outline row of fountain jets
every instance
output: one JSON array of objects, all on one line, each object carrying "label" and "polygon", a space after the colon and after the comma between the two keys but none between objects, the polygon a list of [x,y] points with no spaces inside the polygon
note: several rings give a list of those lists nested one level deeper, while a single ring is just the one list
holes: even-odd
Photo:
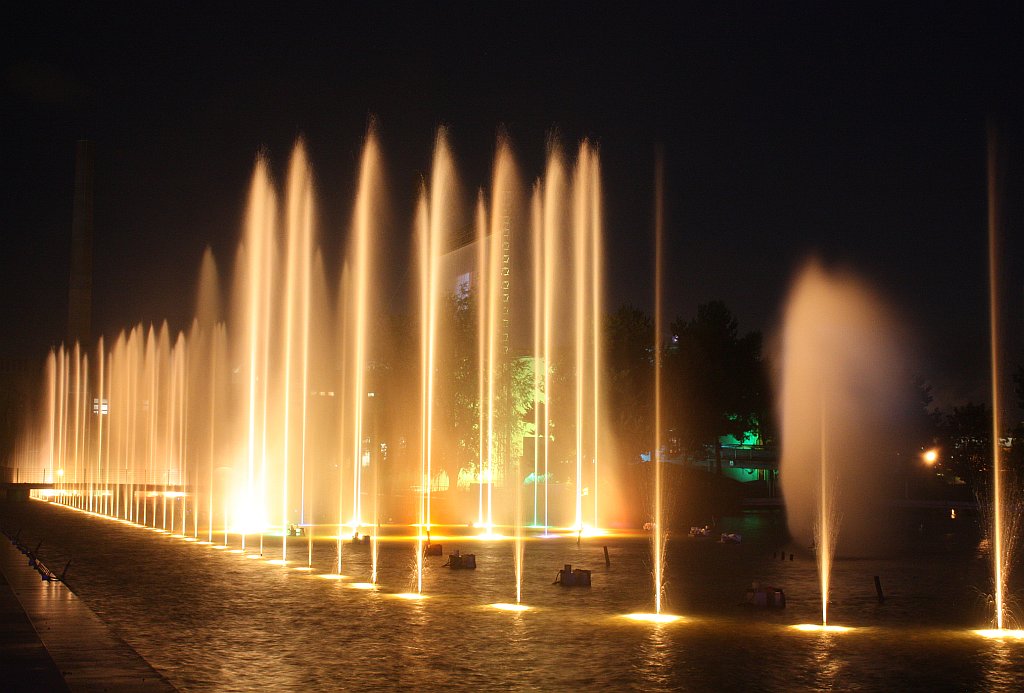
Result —
[{"label": "row of fountain jets", "polygon": [[[78,343],[49,353],[42,403],[20,444],[22,465],[37,464],[55,487],[45,495],[72,507],[208,541],[237,533],[244,551],[248,535],[281,535],[281,563],[287,563],[290,528],[328,524],[337,527],[339,575],[343,535],[370,531],[372,582],[376,582],[378,535],[396,512],[414,520],[418,594],[423,591],[423,555],[432,525],[475,511],[475,526],[485,537],[510,526],[515,544],[515,604],[521,604],[525,533],[596,530],[612,505],[614,466],[598,453],[615,445],[603,423],[601,329],[604,254],[599,154],[589,142],[581,143],[573,165],[552,139],[543,178],[524,188],[508,140],[499,137],[489,197],[479,190],[472,217],[474,243],[457,248],[466,208],[446,132],[439,129],[429,181],[422,183],[414,216],[420,359],[414,405],[416,471],[404,478],[380,433],[371,381],[380,352],[396,337],[380,319],[386,297],[385,278],[396,271],[386,247],[387,204],[379,144],[372,123],[364,145],[348,245],[332,310],[317,232],[313,178],[302,141],[293,148],[281,205],[265,157],[257,158],[226,313],[222,310],[218,274],[211,252],[203,257],[196,317],[189,329],[172,335],[167,325],[134,326],[107,343],[101,337],[91,355]],[[793,526],[801,497],[815,498],[808,525],[813,525],[821,579],[822,627],[827,627],[829,577],[838,524],[834,447],[831,420],[849,419],[850,411],[828,415],[828,408],[860,404],[829,372],[858,378],[874,369],[874,382],[892,382],[876,365],[895,361],[887,344],[871,365],[840,363],[842,348],[821,335],[855,332],[883,315],[856,287],[847,299],[850,281],[812,264],[797,283],[787,316],[783,392],[785,492]],[[442,328],[445,304],[454,293],[475,303],[476,367],[475,445],[463,445],[459,471],[441,451],[453,448],[438,425],[442,371],[444,350],[453,348]],[[665,541],[661,460],[654,456],[653,536],[654,620],[662,620]],[[659,161],[655,178],[655,373],[660,373],[663,281],[663,178]],[[1005,579],[997,445],[994,531],[996,626],[1003,633]],[[552,458],[555,420],[567,421],[572,440],[567,479],[558,479]],[[509,383],[517,369],[530,380],[532,422],[513,414]],[[455,507],[435,501],[455,474],[464,485]],[[655,441],[661,441],[661,377],[654,377]],[[411,481],[404,507],[383,475]],[[992,251],[993,365],[996,369],[995,255]],[[794,441],[801,438],[819,446],[819,455],[807,455]],[[996,201],[990,197],[990,246],[994,247]],[[817,458],[817,474],[793,461]],[[522,449],[523,430],[535,441],[530,452]],[[799,403],[818,412],[821,427],[808,425],[814,415]],[[404,410],[392,400],[388,415]]]}]

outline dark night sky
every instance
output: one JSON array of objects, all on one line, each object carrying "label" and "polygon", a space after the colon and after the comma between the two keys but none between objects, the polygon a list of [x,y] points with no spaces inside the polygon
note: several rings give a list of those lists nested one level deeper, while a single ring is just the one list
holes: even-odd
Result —
[{"label": "dark night sky", "polygon": [[94,326],[108,332],[134,321],[169,318],[180,327],[191,310],[200,256],[208,243],[225,266],[237,241],[248,180],[256,151],[267,148],[280,180],[293,139],[305,135],[315,168],[324,241],[335,255],[347,225],[359,151],[369,115],[378,117],[395,209],[408,216],[417,179],[427,171],[435,126],[449,124],[463,179],[470,188],[486,184],[497,127],[507,127],[526,175],[540,174],[547,133],[556,127],[568,147],[588,135],[601,145],[609,242],[609,302],[650,306],[653,152],[663,147],[667,175],[668,314],[690,317],[699,302],[722,298],[739,317],[741,329],[773,329],[792,273],[811,252],[863,275],[891,300],[916,337],[921,375],[933,381],[940,405],[982,396],[987,365],[985,119],[994,114],[1002,125],[1005,145],[1005,322],[1011,364],[1021,363],[1024,316],[1021,252],[1021,72],[1024,25],[1020,3],[902,4],[812,3],[769,9],[754,3],[682,3],[607,11],[592,3],[348,4],[331,14],[235,5],[229,10],[165,5],[162,12],[79,3],[44,14],[7,15],[3,31],[0,224],[3,230],[0,356],[38,355],[64,335],[75,139],[90,138],[96,147]]}]

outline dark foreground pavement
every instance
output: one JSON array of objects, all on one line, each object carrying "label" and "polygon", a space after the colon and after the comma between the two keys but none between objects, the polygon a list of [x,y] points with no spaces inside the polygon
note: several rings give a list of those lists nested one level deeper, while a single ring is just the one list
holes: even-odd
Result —
[{"label": "dark foreground pavement", "polygon": [[0,534],[0,691],[171,691],[176,690],[125,642],[118,637],[63,583],[43,581],[22,553]]}]

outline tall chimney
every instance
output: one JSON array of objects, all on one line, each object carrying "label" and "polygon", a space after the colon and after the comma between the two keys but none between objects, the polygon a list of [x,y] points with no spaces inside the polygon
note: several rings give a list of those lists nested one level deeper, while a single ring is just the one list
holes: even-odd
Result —
[{"label": "tall chimney", "polygon": [[74,201],[71,241],[71,257],[69,285],[67,346],[73,345],[76,340],[86,346],[91,338],[92,266],[93,226],[93,144],[87,140],[79,140],[76,145]]}]

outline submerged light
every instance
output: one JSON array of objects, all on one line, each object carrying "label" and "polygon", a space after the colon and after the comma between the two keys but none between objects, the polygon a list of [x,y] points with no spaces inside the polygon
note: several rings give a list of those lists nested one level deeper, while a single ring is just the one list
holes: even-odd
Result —
[{"label": "submerged light", "polygon": [[811,624],[797,624],[789,627],[797,631],[806,632],[843,633],[849,632],[855,629],[851,627],[833,625]]},{"label": "submerged light", "polygon": [[1024,640],[1024,630],[1016,629],[984,629],[972,631],[976,634],[987,639],[997,639]]},{"label": "submerged light", "polygon": [[681,616],[663,613],[631,613],[624,615],[624,618],[638,622],[647,622],[659,624],[667,624],[682,620]]}]

